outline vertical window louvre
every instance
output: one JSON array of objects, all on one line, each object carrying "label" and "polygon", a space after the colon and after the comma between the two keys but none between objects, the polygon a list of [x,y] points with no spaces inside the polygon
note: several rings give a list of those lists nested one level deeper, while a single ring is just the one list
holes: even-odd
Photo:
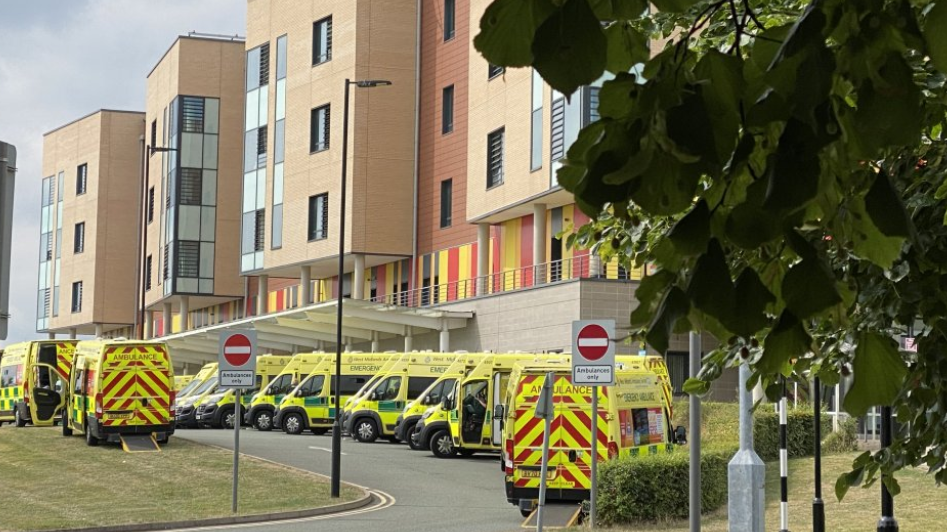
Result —
[{"label": "vertical window louvre", "polygon": [[326,62],[331,60],[332,50],[332,17],[330,16],[313,23],[313,55],[312,62],[313,66]]},{"label": "vertical window louvre", "polygon": [[179,241],[177,248],[177,278],[197,278],[199,275],[199,257],[200,243],[191,241]]},{"label": "vertical window louvre", "polygon": [[148,255],[146,259],[145,272],[145,283],[146,291],[151,290],[152,286],[152,255]]},{"label": "vertical window louvre", "polygon": [[440,228],[446,228],[452,225],[452,179],[448,179],[441,182],[441,188],[440,222]]},{"label": "vertical window louvre", "polygon": [[154,186],[149,188],[148,203],[147,207],[148,211],[147,217],[148,223],[152,222],[154,217],[155,197],[155,190]]},{"label": "vertical window louvre", "polygon": [[455,21],[456,17],[455,0],[444,0],[444,40],[446,41],[452,39],[455,35]]},{"label": "vertical window louvre", "polygon": [[599,112],[599,96],[600,88],[598,87],[591,86],[587,88],[588,100],[588,121],[586,125],[593,122],[598,121],[600,117]]},{"label": "vertical window louvre", "polygon": [[319,240],[327,237],[328,215],[328,193],[309,197],[308,229],[307,234],[309,241]]},{"label": "vertical window louvre", "polygon": [[255,216],[255,228],[254,251],[263,251],[265,243],[265,211],[261,209],[256,211]]},{"label": "vertical window louvre", "polygon": [[268,84],[270,59],[270,46],[268,42],[260,46],[260,66],[259,85],[263,86]]},{"label": "vertical window louvre", "polygon": [[165,244],[163,248],[163,258],[164,256],[163,265],[162,279],[167,280],[170,278],[169,253],[169,244]]},{"label": "vertical window louvre", "polygon": [[202,205],[202,170],[190,168],[182,168],[180,171],[180,177],[179,190],[180,196],[179,205]]},{"label": "vertical window louvre", "polygon": [[330,114],[330,105],[325,105],[311,110],[311,136],[310,151],[313,152],[323,151],[329,148]]},{"label": "vertical window louvre", "polygon": [[504,128],[501,128],[488,135],[487,158],[487,189],[503,183],[503,170]]},{"label": "vertical window louvre", "polygon": [[454,85],[449,86],[444,88],[442,94],[442,134],[450,133],[453,129],[454,90]]},{"label": "vertical window louvre", "polygon": [[550,159],[552,163],[563,158],[565,154],[565,99],[561,97],[553,100],[551,108],[551,148]]},{"label": "vertical window louvre", "polygon": [[[71,312],[76,313],[81,312],[82,308],[82,299],[83,285],[82,281],[72,283],[72,293]],[[48,289],[47,291],[47,305],[48,303]]]},{"label": "vertical window louvre", "polygon": [[259,128],[257,139],[257,167],[262,168],[266,166],[267,156],[267,139],[268,127],[264,126]]},{"label": "vertical window louvre", "polygon": [[82,253],[84,250],[84,221],[75,225],[74,242],[74,253]]},{"label": "vertical window louvre", "polygon": [[151,125],[151,145],[152,147],[156,146],[157,138],[157,121],[155,120],[154,119]]},{"label": "vertical window louvre", "polygon": [[488,67],[488,79],[492,79],[500,75],[505,71],[505,67],[495,65],[490,63]]},{"label": "vertical window louvre", "polygon": [[204,129],[204,98],[188,97],[182,97],[182,131],[188,133],[203,133]]},{"label": "vertical window louvre", "polygon": [[[77,167],[76,191],[76,195],[85,194],[87,189],[87,164],[82,164]],[[52,203],[52,191],[50,188],[50,203]]]}]

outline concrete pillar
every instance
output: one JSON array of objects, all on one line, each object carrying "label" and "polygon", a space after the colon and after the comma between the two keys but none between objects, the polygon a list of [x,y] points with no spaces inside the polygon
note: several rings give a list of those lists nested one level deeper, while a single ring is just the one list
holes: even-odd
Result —
[{"label": "concrete pillar", "polygon": [[352,294],[352,299],[361,300],[365,299],[364,295],[365,279],[365,271],[366,267],[364,254],[354,254],[355,263],[354,268]]},{"label": "concrete pillar", "polygon": [[380,348],[379,336],[377,331],[372,331],[371,353],[375,353],[379,352]]},{"label": "concrete pillar", "polygon": [[353,351],[351,337],[343,337],[344,347],[344,352],[349,352]]},{"label": "concrete pillar", "polygon": [[443,321],[439,335],[439,352],[446,353],[450,352],[450,334],[446,320]]},{"label": "concrete pillar", "polygon": [[260,275],[258,278],[257,311],[257,315],[264,315],[268,313],[268,275]]},{"label": "concrete pillar", "polygon": [[489,261],[489,250],[490,224],[484,223],[480,223],[477,227],[477,239],[478,247],[477,260],[478,270],[477,295],[480,296],[486,295],[489,281],[490,268]]},{"label": "concrete pillar", "polygon": [[102,324],[95,324],[95,334],[96,338],[104,337],[104,325]]},{"label": "concrete pillar", "polygon": [[596,253],[590,251],[589,258],[589,267],[588,278],[598,278],[603,276],[602,268],[602,264],[600,256]]},{"label": "concrete pillar", "polygon": [[181,324],[181,333],[189,330],[189,296],[180,296],[179,305],[179,312]]},{"label": "concrete pillar", "polygon": [[301,301],[300,305],[305,307],[312,303],[311,290],[311,268],[307,265],[301,266],[300,281],[300,295]]},{"label": "concrete pillar", "polygon": [[56,338],[56,333],[54,332],[48,332],[48,339],[53,340],[57,339]]},{"label": "concrete pillar", "polygon": [[404,338],[404,351],[409,352],[413,350],[413,332],[411,327],[406,327],[406,330]]},{"label": "concrete pillar", "polygon": [[546,204],[533,204],[533,261],[535,266],[534,271],[534,284],[541,284],[546,282],[547,273],[545,252],[547,239],[546,230]]},{"label": "concrete pillar", "polygon": [[69,331],[69,338],[72,339],[76,339],[77,337],[77,329],[75,328],[71,328]]},{"label": "concrete pillar", "polygon": [[172,323],[173,319],[172,308],[172,304],[169,302],[164,302],[162,311],[163,315],[163,335],[168,335],[172,334]]},{"label": "concrete pillar", "polygon": [[154,321],[154,311],[146,310],[144,313],[145,318],[144,329],[144,333],[143,335],[144,339],[149,339],[154,337],[153,325]]}]

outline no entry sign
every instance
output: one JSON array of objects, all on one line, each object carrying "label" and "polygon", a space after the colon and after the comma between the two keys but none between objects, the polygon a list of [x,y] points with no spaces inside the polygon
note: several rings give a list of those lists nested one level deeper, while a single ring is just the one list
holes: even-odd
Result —
[{"label": "no entry sign", "polygon": [[234,388],[252,388],[255,380],[256,352],[256,332],[251,330],[235,330],[221,333],[220,338],[220,345],[218,374],[220,387],[227,389]]},{"label": "no entry sign", "polygon": [[573,384],[606,385],[614,384],[615,351],[614,346],[615,324],[614,320],[578,320],[573,322],[573,339],[572,360]]}]

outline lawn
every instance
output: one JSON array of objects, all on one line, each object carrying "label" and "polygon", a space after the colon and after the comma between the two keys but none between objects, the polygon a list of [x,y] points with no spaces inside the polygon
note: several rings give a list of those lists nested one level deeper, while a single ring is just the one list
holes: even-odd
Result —
[{"label": "lawn", "polygon": [[[856,453],[842,455],[831,455],[823,458],[823,498],[825,502],[826,530],[837,532],[849,532],[875,530],[880,511],[880,488],[877,484],[869,489],[852,488],[842,502],[838,502],[834,493],[834,482],[841,473],[847,472]],[[932,478],[919,470],[907,470],[896,474],[903,492],[895,498],[895,515],[902,530],[916,532],[941,532],[947,517],[947,487],[936,487]],[[789,530],[812,530],[811,522],[813,489],[813,459],[790,459],[789,502]],[[766,502],[766,530],[779,530],[779,463],[767,463]],[[670,532],[688,532],[688,521],[673,521],[659,524],[636,524],[627,528],[619,527],[604,529],[613,532],[660,530]],[[724,532],[728,530],[726,506],[703,517],[701,530],[705,532]]]},{"label": "lawn", "polygon": [[[58,428],[16,428],[5,426],[0,429],[0,493],[0,530],[37,530],[172,521],[231,516],[232,453],[175,438],[159,453],[125,453],[118,444],[88,447],[80,437],[64,438]],[[242,515],[313,508],[353,500],[362,495],[360,490],[343,486],[341,499],[330,499],[328,482],[321,477],[243,456],[240,463],[240,511]]]}]

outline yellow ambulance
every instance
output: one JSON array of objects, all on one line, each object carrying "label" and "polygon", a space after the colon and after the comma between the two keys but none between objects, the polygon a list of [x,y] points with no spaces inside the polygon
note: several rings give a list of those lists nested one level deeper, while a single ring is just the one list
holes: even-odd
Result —
[{"label": "yellow ambulance", "polygon": [[149,435],[159,443],[166,443],[174,430],[174,410],[173,371],[168,347],[161,341],[95,340],[78,342],[76,358],[68,380],[69,404],[62,428],[64,436],[70,436],[75,431],[82,433],[88,445],[98,445],[101,441],[116,442],[130,435]]},{"label": "yellow ambulance", "polygon": [[396,443],[395,430],[398,416],[402,413],[408,401],[414,400],[438,379],[458,357],[465,355],[436,353],[409,353],[404,356],[385,374],[355,403],[351,407],[351,412],[344,429],[359,442],[372,443],[380,436]]},{"label": "yellow ambulance", "polygon": [[[395,430],[395,437],[407,443],[411,449],[418,450],[427,449],[427,439],[422,438],[420,432],[425,426],[419,422],[429,410],[433,411],[453,389],[457,381],[465,376],[489,355],[485,354],[460,354],[442,376],[430,386],[415,400],[409,402],[397,420]],[[427,425],[429,431],[432,425]]]},{"label": "yellow ambulance", "polygon": [[180,401],[189,396],[205,381],[212,375],[216,374],[217,370],[217,363],[213,362],[204,365],[198,373],[192,377],[188,383],[176,393],[177,400]]},{"label": "yellow ambulance", "polygon": [[[314,434],[325,434],[332,426],[336,412],[335,401],[336,380],[335,371],[336,354],[325,356],[317,366],[291,393],[284,397],[274,415],[274,424],[288,434],[299,434],[308,429]],[[392,354],[367,354],[343,353],[341,363],[341,382],[339,386],[342,402],[354,394],[379,371]]]},{"label": "yellow ambulance", "polygon": [[279,375],[291,360],[292,356],[265,354],[258,357],[256,361],[256,372],[254,388],[241,391],[241,404],[239,412],[235,412],[234,402],[236,393],[233,389],[219,390],[206,396],[197,407],[196,416],[198,425],[202,427],[223,428],[233,428],[237,419],[243,420],[253,395]]},{"label": "yellow ambulance", "polygon": [[372,389],[379,379],[388,374],[393,367],[406,355],[402,353],[392,352],[387,352],[392,355],[383,365],[379,371],[373,376],[353,395],[343,402],[341,422],[342,426],[345,427],[352,411],[352,407],[370,390]]},{"label": "yellow ambulance", "polygon": [[[554,372],[553,399],[554,417],[551,423],[556,429],[550,435],[546,501],[587,501],[590,487],[591,455],[591,386],[572,384],[571,364],[567,362],[518,364],[511,374],[507,388],[507,402],[496,407],[494,418],[502,426],[498,440],[504,443],[501,458],[505,474],[505,486],[508,502],[518,506],[524,515],[529,515],[538,496],[544,428],[543,420],[533,416],[547,372]],[[598,388],[598,407],[599,411],[596,453],[599,461],[620,456],[632,456],[670,452],[673,447],[673,432],[668,414],[670,406],[664,393],[662,378],[648,366],[644,357],[633,357],[639,359],[632,362],[616,361],[616,385]]]},{"label": "yellow ambulance", "polygon": [[194,375],[176,375],[174,379],[174,388],[176,392],[180,392],[184,388],[194,379]]},{"label": "yellow ambulance", "polygon": [[244,417],[244,423],[262,431],[270,431],[273,427],[273,417],[277,406],[284,397],[296,387],[301,379],[309,375],[327,354],[324,353],[301,353],[293,356],[289,362],[278,375],[263,387],[261,391],[251,397],[248,409]]},{"label": "yellow ambulance", "polygon": [[204,366],[201,371],[192,383],[193,387],[186,396],[178,398],[175,404],[175,422],[177,427],[186,428],[198,428],[197,409],[206,397],[216,392],[218,387],[218,363],[212,363]]},{"label": "yellow ambulance", "polygon": [[13,422],[18,427],[22,427],[29,423],[38,426],[52,426],[66,404],[66,391],[69,372],[72,365],[76,344],[76,340],[42,340],[17,343],[6,347],[0,363],[0,424]]}]

